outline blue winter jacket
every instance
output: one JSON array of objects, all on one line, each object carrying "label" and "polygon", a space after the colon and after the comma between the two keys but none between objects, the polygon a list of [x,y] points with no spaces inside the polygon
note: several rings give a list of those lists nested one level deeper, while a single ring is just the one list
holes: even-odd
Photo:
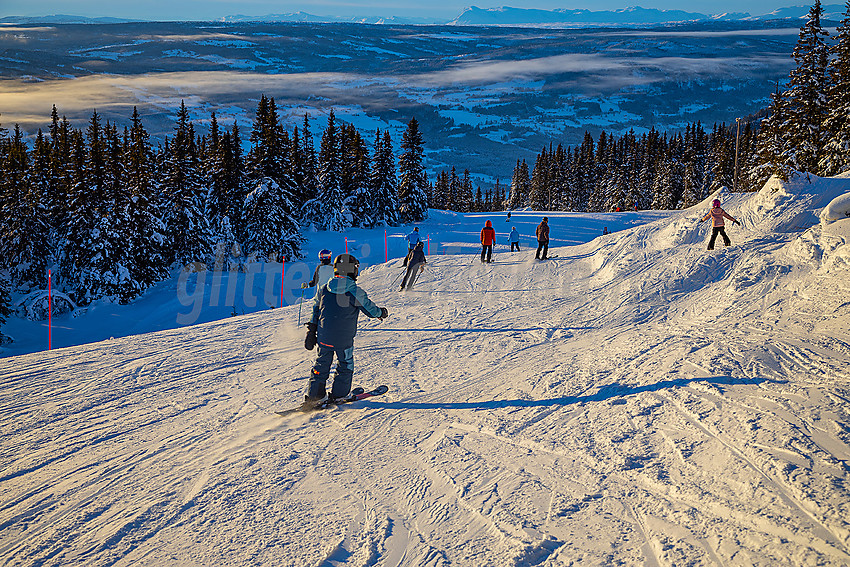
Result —
[{"label": "blue winter jacket", "polygon": [[409,243],[409,249],[413,249],[418,242],[421,242],[421,238],[418,231],[414,231],[409,234],[406,237]]},{"label": "blue winter jacket", "polygon": [[519,232],[515,229],[513,229],[510,234],[509,239],[510,242],[519,242]]},{"label": "blue winter jacket", "polygon": [[335,276],[326,284],[319,287],[313,305],[311,322],[318,325],[317,338],[319,343],[339,349],[344,349],[353,346],[359,312],[361,311],[368,316],[373,318],[381,316],[381,309],[370,300],[364,290],[356,285],[355,281],[348,277],[340,276]]}]

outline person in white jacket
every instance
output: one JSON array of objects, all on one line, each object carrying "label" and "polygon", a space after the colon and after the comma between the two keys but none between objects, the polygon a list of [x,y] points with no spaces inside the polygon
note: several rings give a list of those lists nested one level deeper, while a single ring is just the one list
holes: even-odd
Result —
[{"label": "person in white jacket", "polygon": [[316,287],[317,289],[329,281],[334,277],[334,268],[332,264],[332,251],[324,249],[319,252],[320,263],[316,268],[312,280],[301,284],[301,289],[306,289],[310,287]]}]

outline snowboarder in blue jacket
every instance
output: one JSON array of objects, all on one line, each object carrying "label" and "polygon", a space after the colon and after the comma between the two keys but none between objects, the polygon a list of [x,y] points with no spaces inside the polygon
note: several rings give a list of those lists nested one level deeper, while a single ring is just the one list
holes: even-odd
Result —
[{"label": "snowboarder in blue jacket", "polygon": [[361,311],[369,317],[384,319],[389,315],[386,308],[376,306],[368,297],[365,291],[355,284],[359,271],[359,261],[351,254],[340,254],[334,261],[334,277],[324,285],[320,286],[314,299],[311,320],[307,323],[308,331],[304,346],[310,351],[318,345],[317,359],[312,369],[304,404],[319,404],[327,397],[326,386],[334,356],[337,358],[337,366],[329,399],[343,398],[350,393],[353,374],[353,352],[358,316]]}]

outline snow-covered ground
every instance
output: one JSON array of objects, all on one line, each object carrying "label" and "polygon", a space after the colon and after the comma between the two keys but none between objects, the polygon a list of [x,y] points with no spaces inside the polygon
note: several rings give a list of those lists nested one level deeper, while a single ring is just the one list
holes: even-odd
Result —
[{"label": "snow-covered ground", "polygon": [[[355,356],[355,384],[390,386],[385,396],[323,412],[280,419],[272,412],[298,403],[314,354],[304,351],[297,304],[180,328],[0,359],[0,563],[7,565],[429,565],[848,565],[850,555],[850,220],[834,213],[818,216],[833,199],[850,192],[850,179],[800,179],[787,184],[771,182],[758,194],[723,195],[724,207],[744,225],[728,229],[734,246],[705,252],[707,203],[605,236],[580,239],[625,216],[554,216],[553,237],[587,242],[552,249],[557,258],[537,263],[527,246],[520,254],[498,250],[493,264],[480,265],[470,253],[440,255],[432,248],[428,268],[412,292],[395,291],[401,260],[371,264],[358,281],[391,318],[361,321]],[[436,214],[427,227],[455,252],[473,240],[483,217]],[[516,214],[516,221],[536,224],[540,213]]]}]

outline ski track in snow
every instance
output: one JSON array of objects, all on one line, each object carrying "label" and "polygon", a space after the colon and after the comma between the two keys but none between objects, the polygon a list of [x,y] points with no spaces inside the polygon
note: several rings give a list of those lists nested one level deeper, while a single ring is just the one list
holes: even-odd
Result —
[{"label": "ski track in snow", "polygon": [[392,316],[384,321],[361,319],[355,355],[355,384],[390,386],[384,396],[322,412],[279,418],[271,412],[298,403],[314,354],[305,352],[295,306],[195,326],[0,360],[0,565],[199,565],[386,566],[635,564],[650,565],[850,565],[850,356],[846,241],[815,259],[810,247],[823,245],[815,227],[801,233],[777,230],[820,202],[808,194],[849,186],[850,180],[822,180],[807,192],[806,184],[725,197],[730,211],[748,227],[731,235],[740,246],[704,252],[706,226],[694,223],[704,206],[578,246],[553,249],[560,257],[537,263],[530,253],[497,252],[494,263],[483,265],[467,256],[434,256],[413,291],[395,290],[400,260],[366,270],[359,282]]}]

